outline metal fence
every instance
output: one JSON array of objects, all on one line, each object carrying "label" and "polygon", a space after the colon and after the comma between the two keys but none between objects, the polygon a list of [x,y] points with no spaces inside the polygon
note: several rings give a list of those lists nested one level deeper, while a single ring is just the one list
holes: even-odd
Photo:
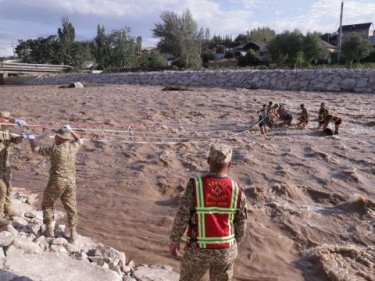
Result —
[{"label": "metal fence", "polygon": [[42,64],[37,64],[17,63],[8,63],[0,62],[0,72],[60,72],[68,69],[72,66],[64,65]]}]

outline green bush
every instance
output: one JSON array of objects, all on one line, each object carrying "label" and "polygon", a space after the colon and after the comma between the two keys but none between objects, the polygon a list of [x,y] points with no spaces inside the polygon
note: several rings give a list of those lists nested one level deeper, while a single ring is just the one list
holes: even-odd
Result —
[{"label": "green bush", "polygon": [[360,35],[356,33],[352,33],[347,37],[343,40],[341,48],[342,54],[345,59],[346,63],[350,66],[355,62],[359,62],[363,59],[369,55],[372,48],[368,40],[364,39]]},{"label": "green bush", "polygon": [[166,61],[162,55],[158,52],[154,51],[150,53],[145,53],[140,56],[139,56],[137,64],[140,69],[144,70],[155,70],[164,69],[166,66]]},{"label": "green bush", "polygon": [[207,65],[208,62],[216,59],[215,53],[213,51],[207,50],[208,51],[204,51],[201,55],[202,61],[204,65]]},{"label": "green bush", "polygon": [[237,57],[239,66],[243,67],[246,66],[251,66],[251,65],[255,66],[263,63],[261,56],[255,51],[251,49],[250,49],[245,56],[239,57],[238,58]]},{"label": "green bush", "polygon": [[373,48],[369,54],[368,56],[361,60],[361,62],[367,63],[371,63],[374,62],[375,64],[375,48]]},{"label": "green bush", "polygon": [[226,51],[224,55],[224,58],[228,59],[233,58],[234,58],[234,53],[230,51]]}]

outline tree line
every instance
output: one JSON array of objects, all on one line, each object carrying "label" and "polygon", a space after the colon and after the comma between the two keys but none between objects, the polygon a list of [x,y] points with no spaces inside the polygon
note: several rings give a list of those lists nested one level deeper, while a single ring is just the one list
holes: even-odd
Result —
[{"label": "tree line", "polygon": [[[71,65],[78,69],[82,68],[103,69],[131,69],[154,70],[163,69],[167,67],[166,57],[161,54],[170,54],[172,68],[200,68],[204,66],[208,66],[210,61],[214,61],[220,53],[226,58],[237,60],[239,66],[252,66],[263,65],[271,67],[300,67],[337,62],[337,58],[322,43],[320,33],[309,33],[305,35],[298,30],[290,31],[285,31],[280,34],[268,27],[262,27],[240,34],[234,39],[230,36],[210,36],[210,30],[199,27],[188,9],[180,15],[169,11],[160,14],[161,22],[156,24],[152,30],[154,37],[159,39],[157,46],[152,52],[142,52],[142,36],[134,37],[131,33],[131,29],[127,26],[107,33],[104,26],[98,25],[95,39],[84,41],[76,41],[75,28],[68,18],[63,18],[62,22],[55,35],[26,40],[20,40],[15,50],[16,54],[26,63],[46,63]],[[375,62],[375,52],[370,43],[354,32],[342,41],[342,62],[349,65],[353,63],[362,61]],[[263,55],[253,46],[266,46],[268,55]],[[239,53],[232,50],[245,45],[244,52]]]},{"label": "tree line", "polygon": [[131,34],[131,29],[126,26],[120,29],[107,33],[104,26],[98,25],[96,37],[92,40],[82,41],[76,41],[75,36],[75,29],[68,18],[62,18],[62,25],[57,31],[57,35],[51,35],[45,38],[41,37],[36,39],[20,40],[15,50],[16,54],[26,63],[45,63],[70,65],[78,69],[84,68],[103,69],[119,68],[124,69],[159,69],[166,66],[165,60],[157,50],[150,53],[145,53],[141,54],[142,44],[142,37],[134,38]]}]

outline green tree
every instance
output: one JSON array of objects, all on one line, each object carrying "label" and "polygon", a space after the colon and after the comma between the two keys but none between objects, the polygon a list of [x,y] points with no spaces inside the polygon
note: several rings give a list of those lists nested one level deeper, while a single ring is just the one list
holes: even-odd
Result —
[{"label": "green tree", "polygon": [[75,33],[75,29],[72,24],[69,20],[67,16],[62,19],[62,27],[58,29],[58,37],[60,46],[59,49],[59,60],[63,63],[69,65],[73,65],[75,60],[74,55],[74,49]]},{"label": "green tree", "polygon": [[288,64],[287,65],[295,67],[303,63],[303,36],[301,32],[297,30],[293,31],[294,32],[285,31],[274,38],[270,43],[268,48],[271,56],[274,62],[280,65]]},{"label": "green tree", "polygon": [[104,69],[107,54],[106,49],[106,35],[104,26],[97,25],[97,33],[95,38],[94,39],[94,54],[98,69]]},{"label": "green tree", "polygon": [[30,40],[24,41],[26,40],[18,40],[18,44],[15,49],[15,52],[20,59],[25,63],[29,63],[30,61],[31,46],[30,45],[28,42]]},{"label": "green tree", "polygon": [[249,38],[248,34],[242,34],[242,33],[238,35],[234,40],[236,42],[242,43],[245,44],[248,42],[250,42],[250,36]]},{"label": "green tree", "polygon": [[165,58],[158,52],[156,51],[152,51],[154,52],[141,54],[138,59],[138,65],[141,69],[146,70],[157,70],[165,68],[167,66]]},{"label": "green tree", "polygon": [[106,56],[106,66],[125,68],[132,68],[136,66],[135,53],[136,55],[136,43],[134,39],[130,34],[130,28],[125,26],[124,28],[118,30],[114,30],[106,39],[106,51],[108,52],[108,56]]},{"label": "green tree", "polygon": [[210,40],[210,30],[211,29],[207,28],[205,30],[204,38],[206,41]]},{"label": "green tree", "polygon": [[207,51],[202,52],[201,56],[203,64],[204,65],[206,66],[208,62],[216,59],[215,53],[214,52],[210,50],[205,50]]},{"label": "green tree", "polygon": [[40,37],[36,39],[30,39],[25,41],[20,39],[15,51],[17,53],[18,57],[22,59],[22,62],[29,63],[39,63],[41,64],[46,63],[50,63],[54,64],[59,63],[58,56],[58,52],[59,46],[57,41],[56,36],[52,35],[45,38]]},{"label": "green tree", "polygon": [[210,42],[209,47],[210,48],[216,47],[218,45],[224,45],[224,41],[222,37],[220,36],[214,35],[210,41],[208,42]]},{"label": "green tree", "polygon": [[208,48],[212,49],[218,46],[223,46],[227,48],[231,48],[239,45],[242,42],[232,40],[232,37],[228,35],[224,36],[216,35],[209,40],[208,44]]},{"label": "green tree", "polygon": [[326,60],[329,56],[329,51],[320,45],[320,35],[317,33],[308,33],[303,39],[303,52],[305,61],[308,65],[313,64],[311,63],[317,64],[319,60]]},{"label": "green tree", "polygon": [[372,49],[369,54],[369,55],[365,57],[362,61],[365,62],[372,63],[370,62],[375,62],[375,50],[373,47]]},{"label": "green tree", "polygon": [[81,41],[79,42],[75,42],[72,46],[73,54],[74,54],[73,58],[72,65],[77,67],[78,68],[90,68],[94,66],[95,64],[95,56],[92,51],[93,47],[93,42],[91,41]]},{"label": "green tree", "polygon": [[16,52],[23,62],[32,63],[40,63],[65,64],[74,66],[80,68],[83,63],[92,60],[91,49],[91,42],[75,42],[75,30],[68,18],[62,18],[62,27],[58,28],[57,35],[52,35],[45,38],[30,39],[25,41],[21,40],[16,48]]},{"label": "green tree", "polygon": [[247,32],[247,36],[248,40],[247,42],[252,41],[250,42],[263,43],[267,43],[274,39],[276,35],[275,31],[268,27],[259,27],[257,28]]},{"label": "green tree", "polygon": [[360,35],[356,33],[351,33],[353,34],[348,35],[348,37],[344,38],[341,48],[342,54],[346,61],[348,65],[352,65],[353,62],[358,62],[362,59],[369,55],[372,48],[368,40],[364,39]]},{"label": "green tree", "polygon": [[162,23],[155,24],[153,31],[153,36],[160,39],[157,47],[163,52],[168,52],[175,56],[175,65],[185,68],[191,68],[200,67],[202,62],[200,57],[203,39],[204,39],[204,33],[203,28],[199,29],[197,24],[189,10],[187,10],[180,16],[173,12],[165,12],[160,15]]},{"label": "green tree", "polygon": [[141,36],[139,36],[136,38],[137,50],[137,54],[140,54],[142,50],[142,41],[143,41]]}]

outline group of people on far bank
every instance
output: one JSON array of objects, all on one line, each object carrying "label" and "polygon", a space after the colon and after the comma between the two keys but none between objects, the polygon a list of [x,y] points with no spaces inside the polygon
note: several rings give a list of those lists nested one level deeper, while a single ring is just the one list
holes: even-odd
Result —
[{"label": "group of people on far bank", "polygon": [[[262,109],[258,111],[258,126],[259,126],[261,135],[265,135],[268,133],[268,129],[271,128],[286,126],[292,126],[293,115],[286,107],[285,105],[280,104],[274,104],[271,100],[268,105],[263,104]],[[325,105],[325,103],[321,103],[318,113],[318,129],[322,129],[323,132],[327,135],[339,134],[339,128],[342,123],[342,118],[335,112],[330,113],[328,109]],[[309,112],[304,103],[300,105],[301,112],[298,121],[295,125],[301,128],[307,128],[309,121]],[[334,123],[335,127],[334,132],[328,127],[329,123]]]}]

